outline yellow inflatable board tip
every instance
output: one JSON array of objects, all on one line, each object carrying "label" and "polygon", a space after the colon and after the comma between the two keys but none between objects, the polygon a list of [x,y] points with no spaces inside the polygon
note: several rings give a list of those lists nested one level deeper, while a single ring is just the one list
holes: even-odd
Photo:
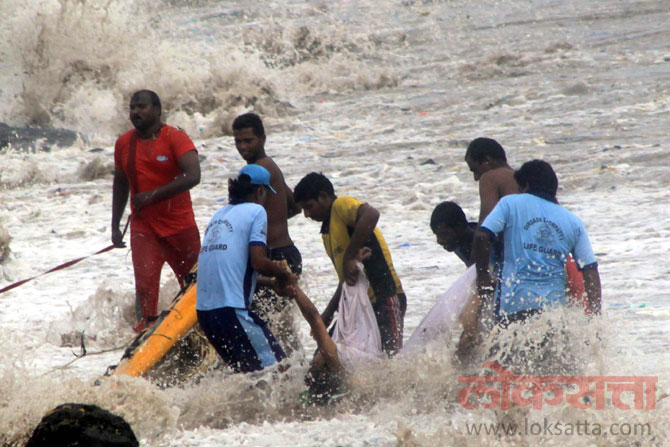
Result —
[{"label": "yellow inflatable board tip", "polygon": [[138,345],[127,357],[125,356],[114,370],[113,374],[122,374],[134,377],[140,376],[153,366],[169,351],[171,347],[183,337],[197,323],[196,304],[196,287],[195,283],[187,288],[181,297],[176,298],[167,315],[156,323],[140,340]]}]

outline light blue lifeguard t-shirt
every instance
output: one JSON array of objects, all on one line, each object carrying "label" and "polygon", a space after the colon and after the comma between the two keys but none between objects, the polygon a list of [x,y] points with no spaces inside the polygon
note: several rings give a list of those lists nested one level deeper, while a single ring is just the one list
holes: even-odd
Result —
[{"label": "light blue lifeguard t-shirt", "polygon": [[267,230],[267,215],[265,209],[260,205],[248,202],[237,204],[228,204],[215,213],[206,229],[198,261],[197,284],[197,300],[196,309],[204,311],[225,307],[242,308],[248,309],[256,286],[257,272],[252,268],[249,255],[250,246],[257,245],[266,246]]},{"label": "light blue lifeguard t-shirt", "polygon": [[521,311],[548,307],[566,302],[566,276],[565,265],[570,252],[577,262],[579,269],[596,264],[596,260],[587,234],[582,221],[574,214],[557,204],[533,194],[527,193],[504,196],[482,223],[481,229],[495,235],[504,232],[502,280],[497,291],[499,310],[500,314],[511,314]]}]

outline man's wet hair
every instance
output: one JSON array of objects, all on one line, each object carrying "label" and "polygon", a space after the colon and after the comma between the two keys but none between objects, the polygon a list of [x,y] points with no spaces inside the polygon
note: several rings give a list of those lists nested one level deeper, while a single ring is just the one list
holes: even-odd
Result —
[{"label": "man's wet hair", "polygon": [[329,179],[321,173],[311,172],[300,180],[294,189],[293,193],[295,202],[303,202],[309,200],[317,200],[321,192],[325,193],[330,197],[336,197],[333,186]]},{"label": "man's wet hair", "polygon": [[490,138],[480,137],[471,141],[468,146],[466,152],[466,157],[469,157],[477,163],[482,163],[485,157],[489,157],[495,160],[503,162],[507,162],[505,150],[503,148],[496,140]]},{"label": "man's wet hair", "polygon": [[101,446],[138,447],[139,443],[131,427],[123,418],[95,405],[74,403],[66,403],[57,407],[44,416],[33,432],[25,447],[88,447]]},{"label": "man's wet hair", "polygon": [[434,232],[438,224],[442,224],[452,228],[464,227],[468,225],[466,217],[461,207],[454,202],[448,201],[444,201],[437,205],[433,211],[431,216],[430,223],[431,228]]},{"label": "man's wet hair", "polygon": [[253,113],[244,113],[246,114],[239,115],[233,122],[232,126],[233,130],[240,130],[248,128],[252,128],[254,135],[259,138],[264,136],[265,134],[263,123],[261,119],[257,114]]},{"label": "man's wet hair", "polygon": [[151,90],[144,89],[142,90],[137,91],[131,96],[131,101],[138,98],[140,96],[144,95],[148,95],[153,106],[154,106],[162,110],[162,107],[161,102],[159,96],[155,92]]},{"label": "man's wet hair", "polygon": [[261,185],[252,184],[249,175],[245,174],[241,174],[238,179],[229,179],[228,184],[229,201],[232,203],[244,203],[249,201],[250,197],[258,188],[264,187]]},{"label": "man's wet hair", "polygon": [[522,189],[528,186],[530,191],[543,193],[555,198],[557,193],[558,185],[558,180],[555,172],[549,163],[543,160],[535,159],[523,164],[514,174],[514,178],[518,184]]}]

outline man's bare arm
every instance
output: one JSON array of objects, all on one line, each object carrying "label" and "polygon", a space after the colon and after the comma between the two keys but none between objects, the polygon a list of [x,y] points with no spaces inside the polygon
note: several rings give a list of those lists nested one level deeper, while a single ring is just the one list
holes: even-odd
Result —
[{"label": "man's bare arm", "polygon": [[477,292],[473,297],[464,310],[459,320],[464,328],[458,343],[457,354],[462,357],[473,347],[477,340],[477,332],[481,316],[482,303],[493,296],[493,282],[489,270],[490,244],[490,235],[483,231],[477,230],[473,242],[473,258],[476,264],[477,278]]},{"label": "man's bare arm", "polygon": [[287,216],[289,219],[301,213],[302,210],[298,203],[294,199],[293,191],[289,186],[285,184],[286,197],[287,203]]},{"label": "man's bare arm", "polygon": [[330,325],[333,319],[335,312],[337,311],[342,290],[343,283],[339,283],[337,288],[334,294],[328,304],[326,308],[321,315],[321,317],[326,327]]},{"label": "man's bare arm", "polygon": [[593,314],[601,314],[601,300],[602,298],[601,283],[597,265],[584,268],[582,272],[584,280],[585,289],[587,294],[590,309]]},{"label": "man's bare arm", "polygon": [[287,265],[286,261],[275,261],[268,258],[266,248],[264,245],[252,245],[249,249],[251,266],[259,273],[268,277],[276,277],[284,279],[289,279],[293,282],[297,281],[297,276],[292,273]]},{"label": "man's bare arm", "polygon": [[497,204],[500,199],[499,189],[492,173],[486,173],[480,178],[479,185],[480,204],[479,225],[481,225],[484,220]]},{"label": "man's bare arm", "polygon": [[343,257],[343,271],[346,282],[350,285],[354,285],[358,279],[358,268],[356,260],[359,251],[367,239],[373,232],[379,219],[380,214],[378,210],[364,202],[358,209],[355,227],[346,250]]},{"label": "man's bare arm", "polygon": [[457,355],[462,356],[468,352],[477,342],[477,336],[479,325],[479,321],[481,317],[482,303],[477,293],[474,293],[470,300],[466,305],[459,318],[459,322],[461,323],[463,329],[457,345]]},{"label": "man's bare arm", "polygon": [[291,288],[293,292],[292,295],[296,302],[303,316],[310,326],[312,335],[315,338],[318,348],[330,370],[336,373],[341,373],[345,371],[339,360],[337,353],[337,347],[328,333],[327,328],[313,303],[309,299],[297,285]]},{"label": "man's bare arm", "polygon": [[474,237],[473,244],[473,256],[476,266],[478,295],[482,301],[487,300],[493,293],[493,281],[489,271],[490,249],[491,236],[486,232],[481,230],[477,230]]},{"label": "man's bare arm", "polygon": [[167,199],[189,190],[199,184],[201,175],[199,159],[197,151],[195,149],[186,153],[178,160],[178,164],[184,173],[169,183],[153,190],[137,194],[132,198],[132,202],[136,210],[140,209],[144,206],[163,200]]},{"label": "man's bare arm", "polygon": [[127,177],[125,173],[117,169],[114,172],[113,187],[112,210],[111,228],[112,232],[111,238],[115,247],[119,248],[123,248],[127,245],[123,241],[123,235],[120,229],[120,221],[128,201],[129,189],[129,185]]}]

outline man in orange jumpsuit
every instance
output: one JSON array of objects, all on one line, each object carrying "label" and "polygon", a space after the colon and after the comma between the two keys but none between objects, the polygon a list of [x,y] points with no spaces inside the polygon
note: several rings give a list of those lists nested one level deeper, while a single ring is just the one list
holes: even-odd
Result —
[{"label": "man in orange jumpsuit", "polygon": [[136,305],[138,321],[133,330],[140,332],[158,317],[158,297],[161,269],[167,261],[183,287],[185,277],[196,263],[200,249],[200,236],[194,217],[189,190],[200,182],[200,168],[198,154],[192,141],[184,132],[161,122],[161,103],[157,94],[149,90],[139,90],[132,95],[129,110],[129,117],[135,128],[118,137],[115,146],[115,169],[113,186],[112,227],[112,242],[117,247],[125,247],[120,226],[120,221],[130,193],[131,205],[130,239],[136,287]]}]

